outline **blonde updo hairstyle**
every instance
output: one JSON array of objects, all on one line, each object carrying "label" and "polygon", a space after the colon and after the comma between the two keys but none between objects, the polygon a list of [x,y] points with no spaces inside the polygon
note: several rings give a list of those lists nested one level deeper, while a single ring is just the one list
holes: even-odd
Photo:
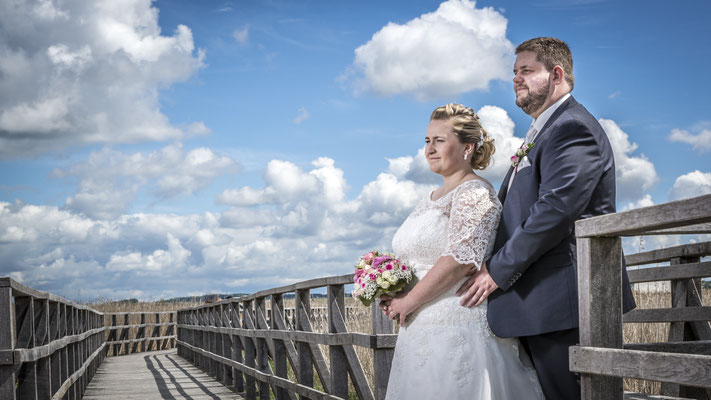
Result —
[{"label": "blonde updo hairstyle", "polygon": [[449,121],[452,126],[452,132],[463,144],[470,143],[474,145],[474,150],[471,158],[469,159],[472,169],[479,170],[485,169],[491,163],[491,158],[495,151],[494,140],[490,138],[481,125],[478,117],[473,109],[456,103],[451,103],[446,105],[439,107],[432,112],[430,121],[437,120],[444,120]]}]

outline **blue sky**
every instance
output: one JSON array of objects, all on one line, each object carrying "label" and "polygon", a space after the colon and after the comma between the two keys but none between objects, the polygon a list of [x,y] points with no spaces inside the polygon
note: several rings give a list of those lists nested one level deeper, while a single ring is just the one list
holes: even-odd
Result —
[{"label": "blue sky", "polygon": [[[711,192],[711,170],[707,161],[711,147],[711,82],[708,78],[711,3],[704,1],[445,1],[282,2],[278,1],[45,1],[0,2],[0,275],[8,275],[32,287],[70,297],[150,299],[215,292],[249,292],[319,276],[348,273],[359,254],[374,248],[388,249],[392,234],[416,203],[438,183],[420,154],[430,111],[441,104],[458,102],[475,108],[498,147],[493,165],[482,174],[498,187],[512,150],[518,147],[531,119],[514,105],[511,70],[515,45],[534,36],[555,36],[567,41],[573,52],[576,83],[573,95],[599,119],[612,142],[617,164],[618,209],[630,209]],[[708,237],[659,237],[645,239],[645,250]],[[637,240],[627,240],[627,250],[640,248]]]}]

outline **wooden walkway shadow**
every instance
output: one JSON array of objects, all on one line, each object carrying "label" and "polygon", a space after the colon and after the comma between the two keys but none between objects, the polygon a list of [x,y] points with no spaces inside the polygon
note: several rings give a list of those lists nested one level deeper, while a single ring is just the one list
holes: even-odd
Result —
[{"label": "wooden walkway shadow", "polygon": [[87,388],[83,400],[114,399],[128,400],[137,399],[145,400],[164,399],[211,399],[215,400],[230,399],[241,399],[243,398],[177,355],[175,349],[113,357],[107,357],[100,366]]}]

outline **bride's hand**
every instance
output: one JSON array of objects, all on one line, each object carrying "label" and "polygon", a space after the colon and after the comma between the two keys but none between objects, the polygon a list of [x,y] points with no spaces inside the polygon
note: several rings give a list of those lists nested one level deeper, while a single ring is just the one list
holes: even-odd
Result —
[{"label": "bride's hand", "polygon": [[388,317],[392,320],[398,319],[401,326],[404,324],[406,317],[417,309],[417,305],[412,300],[411,296],[407,296],[405,293],[404,295],[396,297],[390,300],[388,307]]}]

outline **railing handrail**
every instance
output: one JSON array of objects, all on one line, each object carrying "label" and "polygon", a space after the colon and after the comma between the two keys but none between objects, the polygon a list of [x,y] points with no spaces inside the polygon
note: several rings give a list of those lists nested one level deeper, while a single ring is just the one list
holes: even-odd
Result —
[{"label": "railing handrail", "polygon": [[[711,211],[708,206],[711,202],[711,194],[687,199],[681,200],[610,214],[593,217],[576,221],[575,226],[576,238],[630,236],[656,234],[660,231],[664,234],[672,234],[677,233],[669,229],[693,226],[698,226],[702,229],[690,231],[694,233],[709,233],[708,224],[711,220]],[[685,234],[691,230],[684,230]]]},{"label": "railing handrail", "polygon": [[[234,385],[239,392],[244,391],[248,399],[256,398],[258,385],[260,394],[274,392],[278,400],[289,398],[295,393],[311,398],[342,399],[348,396],[348,375],[360,399],[384,399],[394,346],[398,336],[393,334],[392,322],[381,315],[376,304],[371,305],[373,333],[349,332],[345,324],[346,309],[344,286],[352,283],[352,274],[313,279],[226,300],[178,310],[178,353],[229,386]],[[327,287],[328,332],[314,332],[309,317],[312,312],[310,290]],[[368,382],[354,346],[370,349],[374,352],[374,382]],[[294,328],[287,325],[283,294],[294,292]],[[330,369],[318,345],[329,345]],[[290,381],[287,376],[287,359],[296,376],[297,382]],[[323,385],[323,391],[314,388],[314,370]],[[267,298],[270,298],[271,313],[267,313]]]},{"label": "railing handrail", "polygon": [[[671,266],[629,270],[630,282],[643,282],[665,280],[672,282],[672,308],[634,310],[622,316],[622,255],[621,236],[658,234],[705,233],[711,231],[711,194],[693,198],[576,221],[580,344],[570,348],[570,370],[581,374],[581,391],[583,400],[604,399],[623,399],[623,377],[663,381],[662,391],[675,391],[677,398],[682,387],[693,386],[711,389],[711,355],[682,354],[669,351],[673,349],[688,351],[695,347],[686,345],[669,346],[652,344],[633,344],[625,346],[622,339],[622,322],[671,322],[669,341],[680,342],[684,340],[685,324],[692,324],[698,340],[711,340],[711,328],[707,322],[711,317],[711,307],[702,306],[699,290],[700,277],[711,276],[711,262],[701,262],[701,257],[709,254],[711,244],[703,243],[678,246],[626,256],[627,265],[639,265],[669,261]],[[689,371],[695,371],[690,378]]]},{"label": "railing handrail", "polygon": [[31,288],[20,283],[10,277],[0,277],[0,288],[5,287],[11,288],[15,297],[28,296],[36,299],[47,300],[68,305],[78,309],[88,310],[99,315],[103,315],[105,313],[100,312],[92,307],[71,301],[51,293],[38,290]]},{"label": "railing handrail", "polygon": [[80,398],[104,357],[104,328],[103,314],[90,307],[72,302],[58,296],[30,288],[8,277],[0,277],[0,321],[4,321],[0,329],[0,398],[11,400],[18,398],[33,397],[46,399]]}]

